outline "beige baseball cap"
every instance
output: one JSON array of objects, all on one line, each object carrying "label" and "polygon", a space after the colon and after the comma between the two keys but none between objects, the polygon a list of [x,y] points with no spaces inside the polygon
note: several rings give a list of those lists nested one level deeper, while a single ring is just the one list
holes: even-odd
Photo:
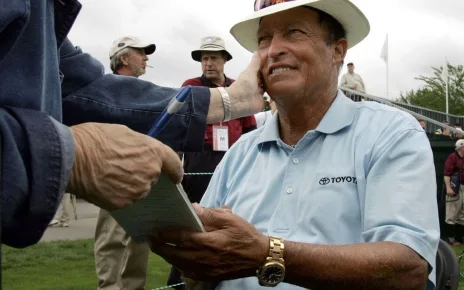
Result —
[{"label": "beige baseball cap", "polygon": [[456,151],[464,147],[464,139],[459,139],[455,144],[455,149]]},{"label": "beige baseball cap", "polygon": [[232,59],[232,55],[227,51],[225,47],[225,43],[223,39],[219,37],[215,36],[206,36],[208,37],[203,37],[201,40],[201,45],[199,49],[191,52],[192,58],[196,61],[201,62],[201,52],[206,51],[223,51],[226,53],[227,57],[227,61],[231,60]]},{"label": "beige baseball cap", "polygon": [[124,36],[115,40],[112,44],[110,48],[109,54],[110,60],[112,56],[113,56],[118,52],[127,47],[139,48],[143,48],[145,52],[146,56],[154,53],[156,49],[156,45],[142,42],[139,38],[132,36]]}]

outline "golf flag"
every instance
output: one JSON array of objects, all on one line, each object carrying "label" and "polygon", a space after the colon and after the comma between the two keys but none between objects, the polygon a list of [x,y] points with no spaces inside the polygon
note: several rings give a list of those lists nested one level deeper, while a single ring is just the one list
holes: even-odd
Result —
[{"label": "golf flag", "polygon": [[388,61],[388,35],[387,33],[386,38],[384,44],[381,51],[380,57],[387,63]]}]

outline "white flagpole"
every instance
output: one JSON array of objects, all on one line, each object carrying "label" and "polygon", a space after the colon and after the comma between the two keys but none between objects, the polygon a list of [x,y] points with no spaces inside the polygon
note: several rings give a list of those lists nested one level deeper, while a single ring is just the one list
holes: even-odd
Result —
[{"label": "white flagpole", "polygon": [[[449,80],[448,82],[449,77],[448,66],[447,62],[447,58],[445,58],[445,64],[447,73],[446,76],[446,108],[447,120],[448,118],[449,110],[448,99],[449,95],[448,90],[448,86]],[[445,69],[444,67],[443,69]]]}]

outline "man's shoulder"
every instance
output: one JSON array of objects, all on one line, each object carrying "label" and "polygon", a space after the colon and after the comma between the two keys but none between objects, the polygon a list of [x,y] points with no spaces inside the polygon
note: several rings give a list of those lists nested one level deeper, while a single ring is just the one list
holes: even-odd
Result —
[{"label": "man's shoulder", "polygon": [[365,127],[367,132],[375,133],[371,131],[375,131],[379,133],[389,131],[399,134],[405,131],[410,130],[423,131],[418,121],[410,114],[399,109],[380,103],[369,101],[362,102],[356,102],[356,115],[355,120],[357,126]]}]

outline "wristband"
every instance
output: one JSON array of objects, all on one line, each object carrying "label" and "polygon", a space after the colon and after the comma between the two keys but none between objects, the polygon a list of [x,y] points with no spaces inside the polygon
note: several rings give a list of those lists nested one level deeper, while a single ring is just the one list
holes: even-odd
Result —
[{"label": "wristband", "polygon": [[228,93],[226,89],[222,87],[217,87],[221,95],[223,103],[224,111],[224,117],[223,122],[226,122],[230,120],[231,118],[231,111],[230,98]]}]

